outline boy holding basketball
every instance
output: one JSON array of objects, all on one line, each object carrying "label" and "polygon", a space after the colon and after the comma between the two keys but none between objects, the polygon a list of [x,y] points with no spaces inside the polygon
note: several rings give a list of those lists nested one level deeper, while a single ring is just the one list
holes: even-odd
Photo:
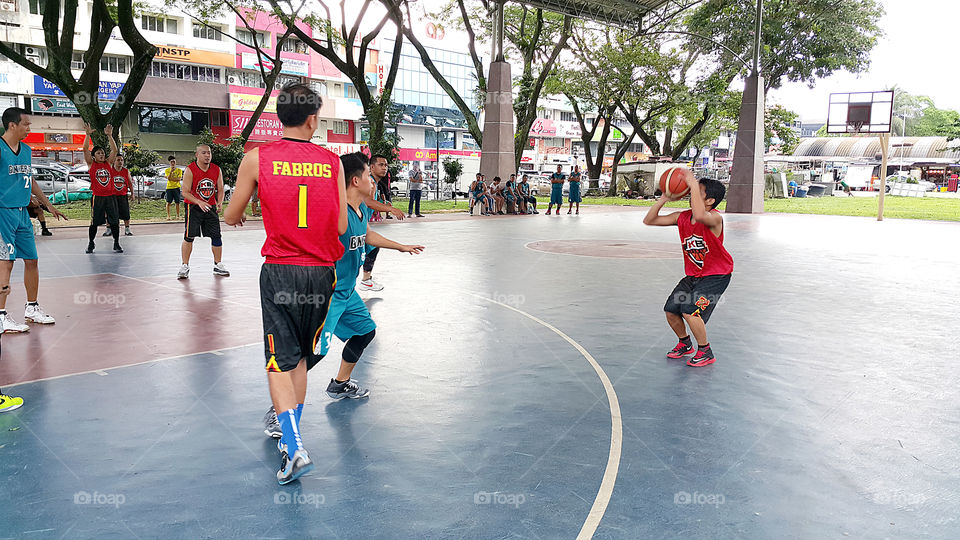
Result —
[{"label": "boy holding basketball", "polygon": [[[722,215],[715,209],[725,196],[725,187],[719,181],[705,178],[697,180],[689,170],[679,169],[688,190],[677,192],[674,188],[680,187],[671,174],[667,180],[663,195],[650,209],[644,219],[645,225],[678,226],[684,258],[686,276],[679,282],[667,300],[664,309],[668,323],[679,339],[679,343],[666,356],[677,359],[696,352],[687,362],[688,366],[699,367],[711,364],[716,360],[708,341],[705,326],[721,296],[729,284],[733,268],[733,259],[723,246],[724,235]],[[690,192],[690,210],[660,216],[659,212],[665,203],[679,199],[685,195]],[[697,341],[698,346],[695,352],[687,328]]]}]

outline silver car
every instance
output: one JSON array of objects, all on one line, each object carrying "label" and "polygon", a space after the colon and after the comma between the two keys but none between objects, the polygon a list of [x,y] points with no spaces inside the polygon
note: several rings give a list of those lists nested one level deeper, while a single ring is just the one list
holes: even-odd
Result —
[{"label": "silver car", "polygon": [[90,182],[87,180],[73,174],[68,174],[67,169],[59,166],[37,164],[33,166],[32,176],[34,180],[39,186],[46,196],[65,189],[69,192],[75,192],[85,189],[90,190]]}]

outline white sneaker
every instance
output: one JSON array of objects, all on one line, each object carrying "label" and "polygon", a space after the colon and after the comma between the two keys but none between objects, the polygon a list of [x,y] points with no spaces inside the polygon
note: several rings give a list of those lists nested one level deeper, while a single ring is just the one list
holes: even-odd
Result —
[{"label": "white sneaker", "polygon": [[2,333],[20,333],[29,331],[29,326],[25,324],[20,324],[15,321],[6,313],[2,313],[0,316],[0,326],[2,326]]},{"label": "white sneaker", "polygon": [[190,269],[188,264],[182,264],[178,272],[177,277],[179,279],[186,279],[189,277],[189,273]]},{"label": "white sneaker", "polygon": [[363,280],[359,281],[358,289],[365,291],[380,291],[384,289],[383,285],[376,281],[372,277],[367,280]]},{"label": "white sneaker", "polygon": [[225,276],[230,276],[230,272],[226,269],[225,265],[221,262],[215,264],[213,268],[213,273],[216,275],[227,277]]},{"label": "white sneaker", "polygon": [[39,324],[54,324],[55,320],[51,315],[46,314],[38,304],[30,305],[32,304],[26,304],[24,317],[26,321],[30,321]]}]

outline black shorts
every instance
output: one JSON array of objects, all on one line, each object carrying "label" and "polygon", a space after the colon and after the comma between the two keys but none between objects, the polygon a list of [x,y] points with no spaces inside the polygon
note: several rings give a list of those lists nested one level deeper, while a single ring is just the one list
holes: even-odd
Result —
[{"label": "black shorts", "polygon": [[113,196],[100,196],[94,195],[91,200],[92,208],[92,225],[99,226],[107,223],[111,225],[118,224],[118,212],[117,197]]},{"label": "black shorts", "polygon": [[178,203],[182,202],[181,188],[171,188],[165,190],[165,199],[168,204]]},{"label": "black shorts", "polygon": [[304,357],[310,370],[323,357],[313,353],[322,338],[322,331],[336,282],[334,266],[298,266],[264,263],[260,275],[260,291],[264,339],[266,371],[284,372],[294,369]]},{"label": "black shorts", "polygon": [[697,315],[706,323],[730,282],[731,274],[725,275],[713,275],[700,278],[689,276],[684,277],[676,286],[664,305],[664,311],[677,314]]},{"label": "black shorts", "polygon": [[185,238],[195,238],[199,236],[207,237],[213,239],[221,238],[220,220],[214,206],[207,212],[202,211],[198,205],[191,204],[187,204],[185,214]]},{"label": "black shorts", "polygon": [[117,199],[118,215],[120,220],[130,221],[130,213],[129,200],[127,195],[118,195],[114,197]]}]

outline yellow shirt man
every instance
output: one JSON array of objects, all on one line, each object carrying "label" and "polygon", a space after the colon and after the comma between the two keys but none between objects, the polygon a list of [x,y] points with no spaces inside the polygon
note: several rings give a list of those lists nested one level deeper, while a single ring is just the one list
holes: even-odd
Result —
[{"label": "yellow shirt man", "polygon": [[175,167],[169,167],[164,170],[164,175],[167,179],[166,189],[176,189],[181,187],[181,183],[183,172],[182,170],[174,166]]}]

